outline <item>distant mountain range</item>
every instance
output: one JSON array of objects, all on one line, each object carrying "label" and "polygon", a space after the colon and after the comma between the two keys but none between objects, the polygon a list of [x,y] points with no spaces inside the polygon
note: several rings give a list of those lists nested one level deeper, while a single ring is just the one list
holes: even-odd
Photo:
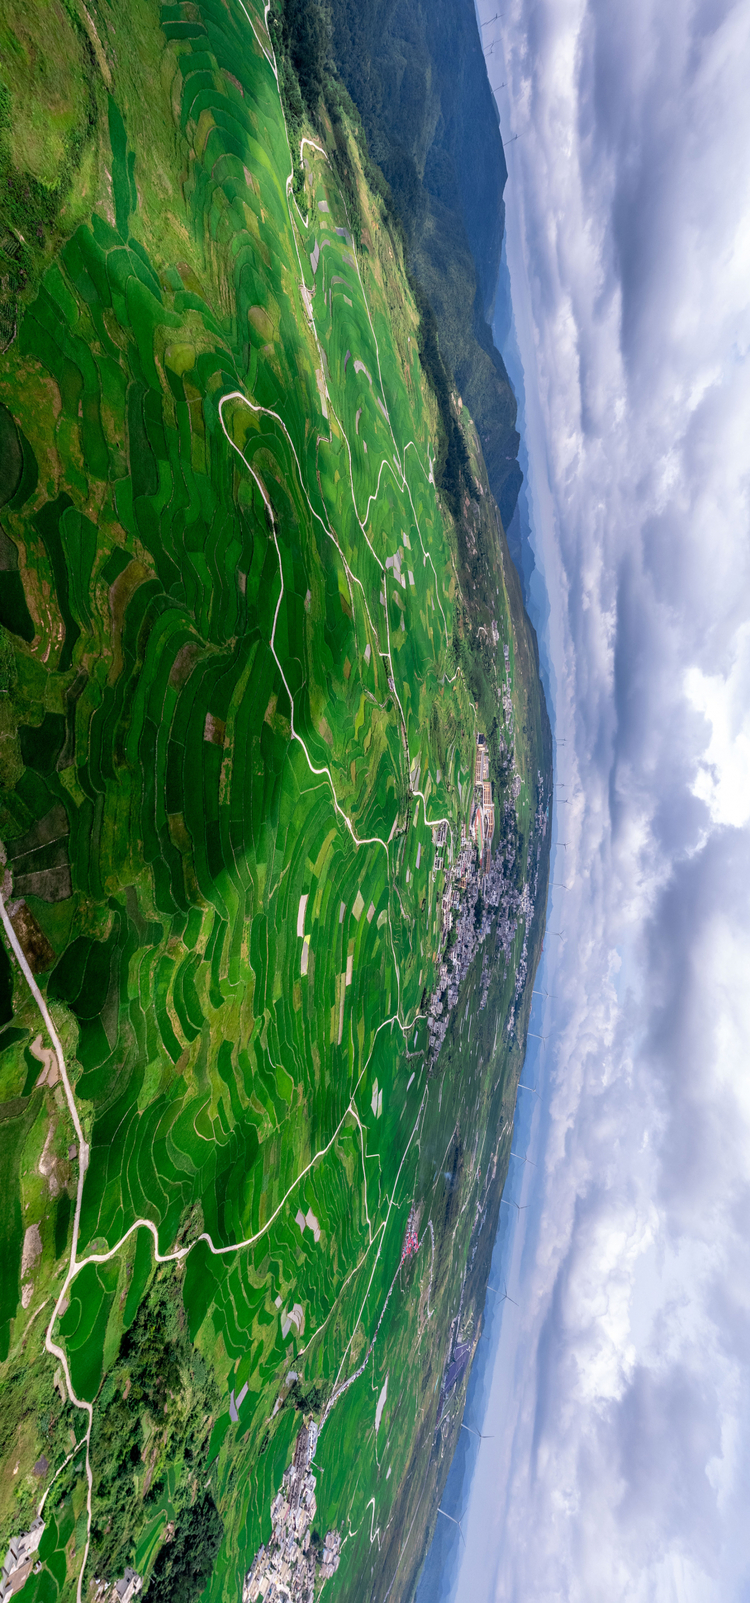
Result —
[{"label": "distant mountain range", "polygon": [[[371,153],[387,179],[410,250],[412,270],[436,313],[442,354],[478,427],[490,482],[506,532],[512,525],[523,477],[518,461],[517,403],[503,359],[494,344],[491,326],[500,269],[505,213],[503,195],[507,172],[496,107],[489,83],[472,0],[342,0],[331,0],[333,50],[337,67],[362,117]],[[520,541],[516,538],[510,550],[522,575]]]}]

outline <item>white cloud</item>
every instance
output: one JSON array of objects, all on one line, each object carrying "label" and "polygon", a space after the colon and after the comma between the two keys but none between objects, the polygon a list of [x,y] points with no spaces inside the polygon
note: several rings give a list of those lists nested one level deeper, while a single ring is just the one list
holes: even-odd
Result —
[{"label": "white cloud", "polygon": [[691,703],[711,724],[711,736],[705,751],[699,759],[699,770],[693,788],[694,795],[706,802],[713,822],[741,827],[750,821],[750,624],[737,631],[733,644],[733,659],[728,674],[707,674],[695,665],[686,671],[684,692]]},{"label": "white cloud", "polygon": [[[537,560],[551,599],[546,638],[569,805],[560,808],[575,886],[552,910],[555,1001],[544,1025],[555,1033],[540,1137],[545,1169],[536,1220],[530,1215],[518,1285],[522,1309],[502,1351],[489,1408],[506,1422],[499,1445],[484,1444],[467,1516],[457,1599],[531,1603],[736,1603],[750,1594],[746,1494],[750,1465],[750,665],[750,4],[736,0],[517,0],[500,18],[509,91],[499,96],[504,135],[521,134],[509,155],[508,247],[518,339],[526,374],[526,415]],[[479,0],[483,19],[498,8]]]}]

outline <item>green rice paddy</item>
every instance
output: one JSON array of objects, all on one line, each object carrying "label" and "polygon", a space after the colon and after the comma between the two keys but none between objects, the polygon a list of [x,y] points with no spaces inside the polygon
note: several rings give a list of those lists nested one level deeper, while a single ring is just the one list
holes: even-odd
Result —
[{"label": "green rice paddy", "polygon": [[[22,1527],[50,1484],[40,1572],[26,1583],[28,1601],[73,1598],[97,1571],[97,1499],[112,1408],[127,1394],[139,1307],[167,1283],[204,1382],[184,1362],[163,1409],[172,1422],[178,1392],[204,1400],[200,1463],[146,1399],[140,1413],[143,1447],[120,1557],[149,1577],[169,1530],[208,1483],[225,1531],[206,1597],[238,1599],[299,1425],[294,1398],[316,1398],[320,1521],[347,1536],[331,1597],[409,1596],[459,1424],[455,1405],[435,1434],[449,1327],[461,1299],[463,1337],[477,1337],[523,1049],[504,1032],[524,930],[518,927],[512,963],[493,969],[487,1008],[478,1012],[482,954],[469,972],[435,1072],[428,1069],[425,1003],[440,961],[442,872],[434,873],[433,823],[446,818],[455,850],[470,814],[476,729],[506,728],[496,692],[509,642],[518,771],[519,856],[528,854],[551,757],[533,646],[469,421],[465,429],[482,492],[472,526],[488,568],[482,595],[471,597],[462,538],[441,508],[432,475],[436,409],[418,363],[417,323],[396,241],[358,174],[365,227],[356,251],[343,196],[318,136],[305,142],[302,204],[291,195],[291,159],[264,10],[252,0],[153,5],[100,3],[68,38],[49,29],[42,47],[96,60],[94,132],[19,303],[17,336],[0,361],[1,814],[7,914],[59,1039],[88,1159],[85,1169],[65,1085],[44,1067],[51,1036],[8,936],[0,958],[0,1394],[8,1409],[0,1506],[3,1540]],[[531,921],[529,975],[516,1025],[522,1042],[544,914]],[[398,1269],[410,1208],[420,1209],[418,1255]],[[86,1516],[87,1404],[91,1406],[94,1520]],[[500,641],[478,647],[489,594]]]}]

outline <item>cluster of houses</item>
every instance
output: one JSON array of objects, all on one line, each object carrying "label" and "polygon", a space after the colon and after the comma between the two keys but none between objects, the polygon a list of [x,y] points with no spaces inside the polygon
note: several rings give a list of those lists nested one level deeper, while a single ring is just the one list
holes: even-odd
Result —
[{"label": "cluster of houses", "polygon": [[526,880],[518,904],[517,918],[523,919],[526,926],[522,948],[517,967],[514,995],[506,1027],[509,1034],[515,1027],[516,1011],[526,982],[528,963],[528,940],[530,923],[534,905],[537,897],[541,851],[549,820],[549,801],[544,802],[542,792],[542,774],[538,772],[537,780],[540,798],[536,811],[534,831],[529,842],[526,869]]},{"label": "cluster of houses", "polygon": [[[12,1539],[0,1575],[0,1603],[5,1603],[20,1592],[32,1571],[36,1573],[41,1567],[37,1554],[45,1526],[40,1514],[36,1516],[28,1532]],[[98,1578],[95,1582],[95,1603],[130,1603],[142,1589],[142,1577],[131,1568],[126,1568],[124,1575],[113,1583]]]},{"label": "cluster of houses", "polygon": [[297,1437],[292,1463],[283,1476],[281,1489],[271,1503],[272,1534],[267,1547],[261,1546],[245,1579],[242,1597],[244,1603],[255,1603],[258,1598],[265,1603],[314,1603],[316,1580],[324,1581],[335,1573],[339,1565],[341,1542],[339,1533],[332,1530],[326,1536],[322,1551],[314,1549],[311,1542],[311,1529],[317,1507],[315,1494],[316,1478],[310,1468],[317,1442],[317,1426],[312,1422],[302,1427]]},{"label": "cluster of houses", "polygon": [[460,1382],[472,1353],[472,1347],[470,1341],[458,1342],[454,1348],[444,1376],[440,1397],[438,1414],[441,1416],[446,1402],[455,1386]]},{"label": "cluster of houses", "polygon": [[440,1426],[445,1412],[446,1406],[455,1388],[459,1385],[474,1350],[475,1343],[469,1338],[471,1334],[470,1328],[462,1339],[461,1334],[463,1305],[466,1288],[466,1270],[462,1279],[458,1309],[451,1323],[448,1335],[446,1357],[437,1411],[436,1430]]},{"label": "cluster of houses", "polygon": [[42,1517],[37,1515],[30,1527],[29,1531],[11,1540],[0,1576],[0,1603],[4,1603],[20,1591],[32,1571],[37,1565],[36,1556],[45,1527]]},{"label": "cluster of houses", "polygon": [[419,1247],[418,1226],[418,1217],[416,1208],[412,1207],[408,1218],[401,1256],[401,1265],[418,1251]]},{"label": "cluster of houses", "polygon": [[112,1583],[105,1580],[98,1580],[96,1584],[95,1603],[130,1603],[141,1592],[143,1583],[142,1577],[131,1567],[126,1567],[124,1575]]},{"label": "cluster of houses", "polygon": [[[531,906],[527,886],[520,895],[510,877],[515,859],[515,849],[511,844],[492,861],[491,847],[495,826],[494,804],[489,776],[489,756],[484,735],[477,736],[474,797],[469,836],[462,825],[460,849],[454,861],[447,867],[442,902],[443,934],[445,941],[455,931],[452,942],[446,949],[427,1009],[431,1062],[437,1058],[465,976],[475,956],[490,934],[493,919],[497,913],[496,936],[498,949],[509,958],[520,915],[530,918]],[[436,849],[435,871],[442,866],[446,826],[440,823],[432,833]],[[481,1007],[486,1005],[492,965],[483,963]],[[477,904],[481,894],[481,912],[477,916]]]},{"label": "cluster of houses", "polygon": [[509,648],[507,644],[503,647],[505,670],[501,698],[506,725],[510,734],[510,746],[512,751],[514,743],[514,727],[512,693],[510,673]]},{"label": "cluster of houses", "polygon": [[447,834],[447,821],[443,820],[433,828],[433,841],[436,851],[433,867],[433,873],[436,874],[444,869],[444,860],[445,846]]},{"label": "cluster of houses", "polygon": [[[449,934],[458,911],[461,906],[462,896],[475,870],[475,851],[472,843],[467,840],[465,829],[462,824],[460,849],[457,858],[450,862],[447,869],[442,899],[442,925],[444,938]],[[436,846],[436,855],[434,869],[436,873],[444,868],[443,851],[447,825],[442,823],[433,828],[433,840]]]},{"label": "cluster of houses", "polygon": [[486,874],[490,869],[491,861],[491,847],[495,824],[494,804],[489,766],[489,752],[484,734],[479,734],[476,739],[474,800],[471,814],[470,835],[477,847],[482,872]]}]

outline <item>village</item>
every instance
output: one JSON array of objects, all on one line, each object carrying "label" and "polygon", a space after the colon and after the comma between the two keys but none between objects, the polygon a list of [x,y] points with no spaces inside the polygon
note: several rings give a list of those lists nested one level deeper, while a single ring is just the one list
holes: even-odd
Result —
[{"label": "village", "polygon": [[[30,1574],[39,1572],[42,1567],[36,1555],[46,1526],[41,1514],[37,1514],[28,1531],[17,1537],[12,1538],[0,1574],[0,1603],[6,1603],[22,1590]],[[98,1579],[94,1583],[94,1593],[95,1603],[130,1603],[142,1589],[142,1578],[133,1568],[126,1568],[123,1576],[114,1582]]]},{"label": "village", "polygon": [[0,1576],[0,1603],[4,1603],[20,1591],[32,1571],[42,1567],[35,1558],[46,1525],[38,1514],[28,1531],[18,1537],[12,1538],[9,1547]]},{"label": "village", "polygon": [[[520,894],[509,877],[515,861],[515,848],[510,845],[492,861],[492,842],[495,830],[495,808],[489,772],[489,754],[484,734],[476,736],[474,787],[469,833],[462,824],[460,848],[454,860],[445,867],[444,856],[447,828],[443,822],[432,831],[436,852],[434,871],[444,870],[446,875],[442,901],[443,938],[446,944],[436,986],[427,1007],[431,1062],[435,1063],[447,1031],[451,1013],[458,1000],[460,986],[474,958],[491,931],[493,916],[498,913],[496,933],[497,948],[509,960],[519,916],[530,917],[531,907],[527,886]],[[483,965],[480,1009],[486,1005],[491,969],[486,959]],[[481,916],[476,916],[480,897]]]},{"label": "village", "polygon": [[317,1425],[312,1421],[301,1428],[296,1440],[292,1464],[284,1473],[281,1490],[276,1494],[271,1505],[272,1534],[267,1547],[261,1546],[245,1579],[242,1596],[243,1603],[254,1603],[261,1597],[265,1603],[314,1603],[316,1581],[324,1581],[332,1576],[339,1567],[341,1539],[337,1531],[329,1531],[321,1548],[313,1539],[312,1526],[316,1511],[316,1478],[310,1468],[317,1442]]}]

